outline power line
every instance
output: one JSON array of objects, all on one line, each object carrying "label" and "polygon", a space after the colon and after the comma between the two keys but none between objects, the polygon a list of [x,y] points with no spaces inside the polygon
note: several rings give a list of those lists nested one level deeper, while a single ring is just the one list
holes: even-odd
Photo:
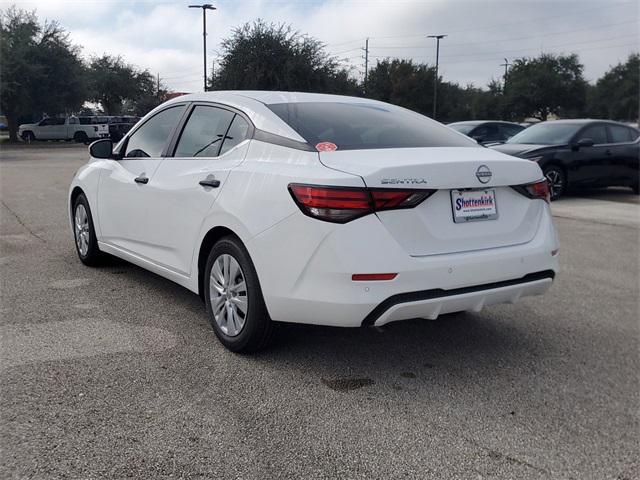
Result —
[{"label": "power line", "polygon": [[[470,63],[484,63],[492,61],[499,61],[504,59],[495,57],[479,58],[475,54],[470,56],[475,57],[478,59],[471,60],[445,61],[447,65],[453,64]],[[625,47],[632,46],[637,47],[637,41],[632,43],[629,43],[594,47],[590,47],[572,50],[572,51],[579,52],[603,49]],[[371,55],[370,58],[381,59],[393,59],[395,58],[416,60],[414,59],[427,58],[423,56],[419,57],[398,57],[379,55]],[[546,53],[555,53],[553,52],[543,52]]]},{"label": "power line", "polygon": [[[604,27],[610,27],[633,23],[636,24],[636,20],[601,25],[573,30],[551,33],[547,33],[540,35],[521,37],[504,38],[496,40],[488,41],[470,42],[447,44],[447,47],[451,47],[475,45],[483,44],[498,43],[513,41],[530,39],[545,38],[549,36],[568,34],[583,31],[596,29],[601,29]],[[424,48],[424,45],[398,45],[396,46],[381,46],[375,48],[377,49],[417,49]]]},{"label": "power line", "polygon": [[[457,54],[447,55],[447,58],[461,58],[478,57],[478,55],[499,55],[529,51],[540,50],[540,47],[527,47],[529,48],[524,48],[477,53]],[[634,38],[637,34],[629,34],[627,35],[617,36],[592,40],[581,42],[572,42],[552,45],[548,45],[543,48],[554,48],[584,44],[597,43],[605,41],[616,40],[633,36]],[[426,56],[422,55],[422,56],[415,56],[412,58],[423,58]],[[374,51],[380,49],[380,47],[374,47]],[[427,47],[423,46],[424,50]]]}]

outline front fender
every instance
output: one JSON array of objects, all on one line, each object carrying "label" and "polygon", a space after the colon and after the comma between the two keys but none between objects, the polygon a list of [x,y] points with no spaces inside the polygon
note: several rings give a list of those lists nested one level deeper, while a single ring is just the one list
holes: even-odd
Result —
[{"label": "front fender", "polygon": [[102,169],[100,165],[101,161],[94,160],[80,167],[76,172],[71,182],[68,193],[68,215],[70,226],[73,232],[73,201],[78,189],[82,191],[88,200],[94,222],[94,230],[99,241],[102,237],[100,227],[98,198],[99,180]]}]

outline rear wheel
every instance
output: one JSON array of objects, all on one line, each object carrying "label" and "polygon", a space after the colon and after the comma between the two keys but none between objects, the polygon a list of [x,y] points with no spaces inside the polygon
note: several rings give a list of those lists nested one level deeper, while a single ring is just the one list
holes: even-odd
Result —
[{"label": "rear wheel", "polygon": [[74,141],[78,143],[85,143],[88,141],[88,137],[85,131],[79,131],[74,134]]},{"label": "rear wheel", "polygon": [[557,199],[565,192],[566,188],[566,176],[561,168],[555,165],[550,165],[544,169],[544,175],[548,182],[549,186],[550,193],[550,197],[552,201]]},{"label": "rear wheel", "polygon": [[640,184],[636,184],[632,186],[633,193],[637,195],[640,194]]},{"label": "rear wheel", "polygon": [[80,194],[75,200],[73,208],[73,218],[74,236],[77,253],[83,264],[90,266],[95,266],[99,264],[101,259],[101,254],[98,245],[91,213],[88,202],[84,194]]},{"label": "rear wheel", "polygon": [[247,353],[258,350],[266,346],[271,336],[273,325],[266,308],[255,268],[245,248],[236,237],[229,236],[221,239],[213,247],[207,260],[204,279],[205,299],[210,322],[218,339],[231,351]]}]

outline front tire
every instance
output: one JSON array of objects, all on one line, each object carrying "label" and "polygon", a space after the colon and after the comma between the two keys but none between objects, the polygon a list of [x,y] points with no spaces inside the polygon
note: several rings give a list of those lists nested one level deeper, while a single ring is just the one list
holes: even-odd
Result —
[{"label": "front tire", "polygon": [[273,325],[266,308],[255,268],[243,244],[233,235],[221,239],[212,248],[207,261],[204,274],[204,293],[209,320],[217,337],[226,348],[234,352],[247,353],[259,350],[267,345],[272,333]]},{"label": "front tire", "polygon": [[74,141],[77,143],[84,143],[88,142],[88,135],[83,131],[79,131],[74,134]]},{"label": "front tire", "polygon": [[90,208],[88,201],[85,195],[82,192],[76,199],[73,206],[73,222],[74,236],[77,254],[82,263],[88,266],[95,266],[99,264],[101,259],[101,253],[99,249]]},{"label": "front tire", "polygon": [[551,201],[558,199],[566,190],[566,176],[563,170],[559,167],[555,165],[550,165],[544,169],[543,173],[549,185],[550,197]]},{"label": "front tire", "polygon": [[35,136],[33,132],[29,131],[27,131],[22,134],[22,138],[26,143],[30,143],[34,141],[35,140]]}]

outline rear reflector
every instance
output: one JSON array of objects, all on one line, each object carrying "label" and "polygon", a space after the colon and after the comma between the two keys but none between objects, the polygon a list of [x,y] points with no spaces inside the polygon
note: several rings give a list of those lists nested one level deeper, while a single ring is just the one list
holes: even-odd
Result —
[{"label": "rear reflector", "polygon": [[289,190],[295,202],[304,214],[322,220],[337,223],[345,223],[365,215],[378,211],[395,209],[412,208],[419,204],[435,192],[435,190],[393,189],[369,189],[365,187],[345,187],[293,184],[289,184]]},{"label": "rear reflector", "polygon": [[352,274],[352,281],[378,281],[393,280],[397,275],[397,273],[379,273],[375,274]]},{"label": "rear reflector", "polygon": [[550,201],[550,192],[547,180],[545,179],[533,183],[521,185],[512,186],[513,189],[526,196],[533,199],[542,199],[549,203]]}]

